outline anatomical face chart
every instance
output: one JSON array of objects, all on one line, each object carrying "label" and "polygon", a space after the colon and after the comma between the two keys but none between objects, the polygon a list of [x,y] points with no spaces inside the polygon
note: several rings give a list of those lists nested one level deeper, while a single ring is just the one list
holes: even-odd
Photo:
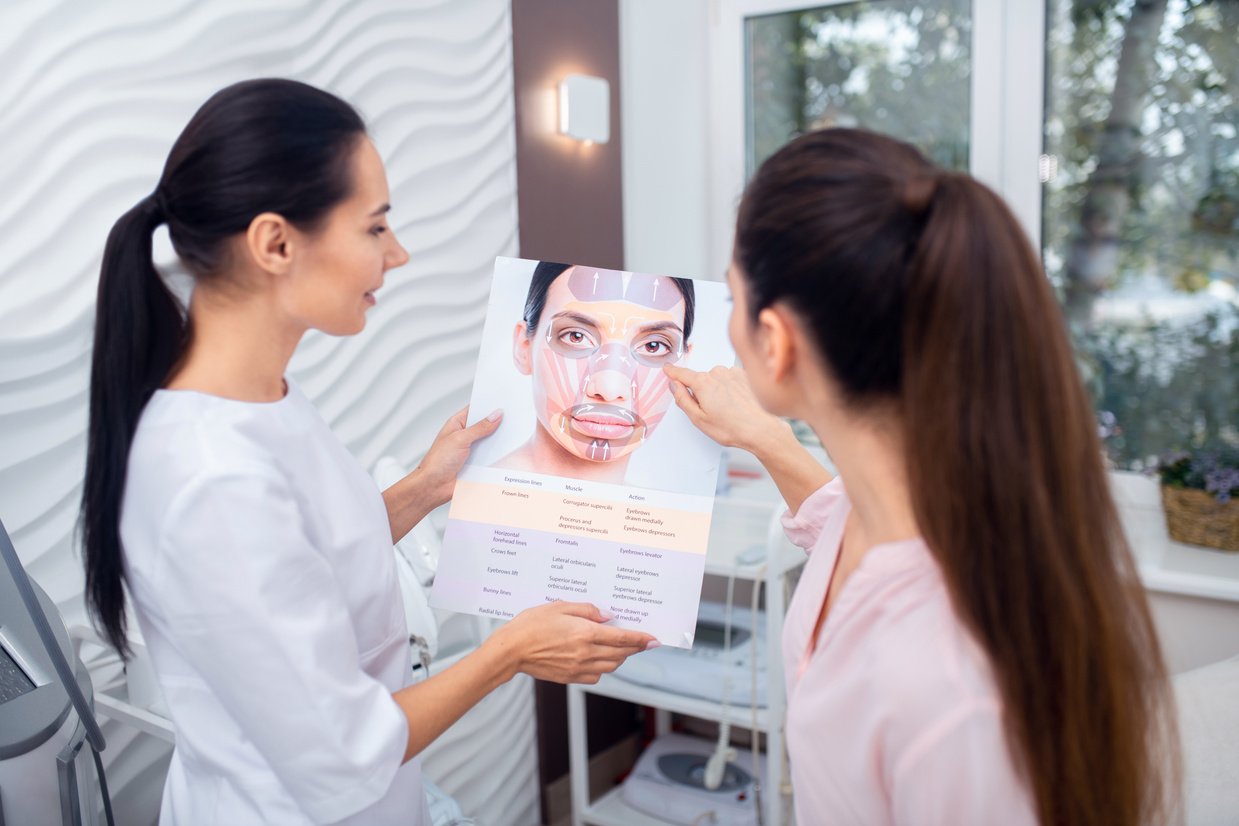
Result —
[{"label": "anatomical face chart", "polygon": [[721,448],[693,427],[675,403],[664,364],[703,370],[735,361],[726,333],[731,306],[725,284],[577,265],[498,258],[470,404],[470,424],[502,409],[503,420],[496,433],[476,444],[457,481],[431,601],[437,608],[507,618],[528,607],[556,600],[591,602],[615,618],[614,624],[653,633],[665,645],[692,647]]}]

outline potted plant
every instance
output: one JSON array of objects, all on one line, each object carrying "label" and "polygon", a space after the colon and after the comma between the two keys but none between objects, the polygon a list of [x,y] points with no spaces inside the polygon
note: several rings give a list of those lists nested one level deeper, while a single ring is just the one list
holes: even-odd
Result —
[{"label": "potted plant", "polygon": [[1176,541],[1230,551],[1239,551],[1239,448],[1224,446],[1170,454],[1158,460],[1154,469],[1159,478],[1169,534]]}]

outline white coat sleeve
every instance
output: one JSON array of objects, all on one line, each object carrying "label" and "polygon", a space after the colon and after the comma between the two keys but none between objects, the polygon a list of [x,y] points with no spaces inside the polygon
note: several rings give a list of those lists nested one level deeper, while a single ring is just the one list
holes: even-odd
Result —
[{"label": "white coat sleeve", "polygon": [[364,809],[385,795],[401,763],[408,743],[407,721],[386,687],[363,671],[354,631],[341,591],[328,561],[308,538],[291,489],[273,468],[257,467],[241,472],[234,470],[197,479],[178,494],[165,516],[156,581],[173,645],[198,672],[309,818],[317,823],[332,823]]}]

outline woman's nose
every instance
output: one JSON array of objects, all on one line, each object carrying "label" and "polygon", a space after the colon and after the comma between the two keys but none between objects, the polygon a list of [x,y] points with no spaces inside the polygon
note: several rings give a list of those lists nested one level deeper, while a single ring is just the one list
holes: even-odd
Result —
[{"label": "woman's nose", "polygon": [[632,378],[626,374],[616,370],[602,370],[594,373],[590,376],[585,389],[587,395],[607,402],[625,401],[632,398]]},{"label": "woman's nose", "polygon": [[392,249],[390,249],[385,257],[385,269],[392,269],[402,266],[409,261],[410,256],[407,251],[396,238],[394,232],[390,232]]}]

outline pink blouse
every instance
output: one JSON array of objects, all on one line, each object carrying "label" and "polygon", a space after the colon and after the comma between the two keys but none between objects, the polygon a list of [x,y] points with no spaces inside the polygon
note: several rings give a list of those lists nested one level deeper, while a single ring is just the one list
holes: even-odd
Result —
[{"label": "pink blouse", "polygon": [[868,551],[833,603],[814,649],[813,633],[841,545],[844,526],[851,507],[841,478],[836,478],[808,498],[795,516],[783,516],[788,538],[811,553],[788,611],[782,640],[788,699],[786,731],[798,824],[837,824],[945,826],[1036,824],[1032,801],[1009,752],[1002,722],[1002,702],[986,656],[956,616],[936,562],[921,539],[880,544]]}]

